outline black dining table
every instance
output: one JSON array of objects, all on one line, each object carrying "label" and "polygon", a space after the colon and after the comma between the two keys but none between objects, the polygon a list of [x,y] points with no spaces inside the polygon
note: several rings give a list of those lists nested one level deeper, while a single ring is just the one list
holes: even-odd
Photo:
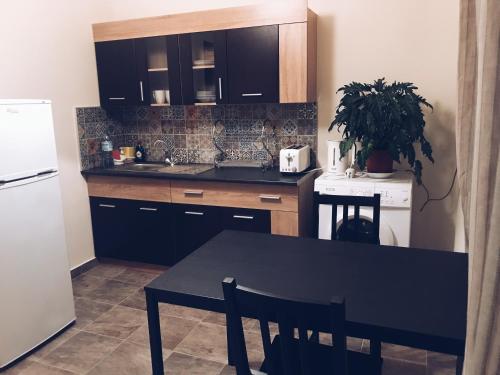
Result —
[{"label": "black dining table", "polygon": [[217,312],[225,312],[221,281],[226,277],[234,277],[238,284],[284,296],[328,302],[334,296],[344,297],[346,302],[346,327],[348,336],[375,340],[455,355],[460,358],[464,355],[466,328],[468,255],[464,253],[324,240],[235,231],[223,231],[154,280],[145,287],[153,372],[153,375],[164,374],[158,303],[167,303]]}]

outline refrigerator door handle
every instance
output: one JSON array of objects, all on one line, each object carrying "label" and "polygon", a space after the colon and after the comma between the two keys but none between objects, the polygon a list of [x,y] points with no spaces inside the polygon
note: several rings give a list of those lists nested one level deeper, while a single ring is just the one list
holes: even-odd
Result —
[{"label": "refrigerator door handle", "polygon": [[8,179],[4,179],[0,180],[0,189],[4,189],[6,188],[29,184],[57,176],[60,173],[56,170],[52,169],[50,170],[44,171],[28,176],[24,176],[20,178]]}]

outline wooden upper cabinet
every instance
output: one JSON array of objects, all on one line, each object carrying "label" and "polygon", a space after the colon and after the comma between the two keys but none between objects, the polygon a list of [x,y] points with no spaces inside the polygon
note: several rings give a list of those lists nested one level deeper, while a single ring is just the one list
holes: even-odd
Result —
[{"label": "wooden upper cabinet", "polygon": [[277,103],[279,99],[279,38],[277,25],[265,26],[227,30],[227,58],[229,103]]},{"label": "wooden upper cabinet", "polygon": [[308,21],[300,23],[283,24],[279,26],[279,41],[280,103],[289,103],[312,102],[316,101],[316,16],[310,11]]},{"label": "wooden upper cabinet", "polygon": [[95,43],[100,100],[102,106],[121,105],[134,105],[139,103],[139,91],[136,66],[134,44],[134,40],[120,40],[116,41],[111,41]]},{"label": "wooden upper cabinet", "polygon": [[182,34],[179,38],[180,62],[183,104],[208,105],[228,103],[227,84],[226,43],[226,31],[212,31],[206,32]]},{"label": "wooden upper cabinet", "polygon": [[[316,102],[316,15],[307,8],[307,0],[290,4],[267,4],[179,14],[94,24],[93,29],[96,49],[101,105],[122,104],[146,104],[159,105],[176,104],[195,104],[254,103],[258,102],[277,103]],[[164,96],[170,100],[163,100]]]}]

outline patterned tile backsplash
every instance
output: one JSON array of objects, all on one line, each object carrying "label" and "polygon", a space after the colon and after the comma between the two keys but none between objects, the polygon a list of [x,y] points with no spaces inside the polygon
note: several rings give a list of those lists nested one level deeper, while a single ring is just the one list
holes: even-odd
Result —
[{"label": "patterned tile backsplash", "polygon": [[261,135],[264,123],[268,147],[273,155],[277,157],[281,148],[297,143],[310,145],[312,152],[312,164],[315,165],[317,146],[317,107],[315,103],[306,104],[264,104],[242,105],[194,106],[141,107],[123,107],[105,111],[100,107],[76,108],[82,170],[102,166],[101,143],[106,135],[110,136],[115,149],[122,146],[135,146],[140,140],[145,148],[148,161],[163,161],[165,157],[165,145],[152,146],[159,138],[167,144],[175,163],[212,163],[216,152],[212,139],[212,129],[215,122],[220,119],[224,126],[217,125],[218,143],[224,150],[228,159],[239,159],[266,160],[268,155],[263,146]]}]

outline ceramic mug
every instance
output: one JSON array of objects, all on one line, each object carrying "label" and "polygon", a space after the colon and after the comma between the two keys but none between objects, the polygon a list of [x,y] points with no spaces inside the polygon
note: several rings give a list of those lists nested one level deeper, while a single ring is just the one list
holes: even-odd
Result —
[{"label": "ceramic mug", "polygon": [[165,103],[166,95],[166,91],[164,90],[153,90],[153,97],[156,104],[163,104]]}]

